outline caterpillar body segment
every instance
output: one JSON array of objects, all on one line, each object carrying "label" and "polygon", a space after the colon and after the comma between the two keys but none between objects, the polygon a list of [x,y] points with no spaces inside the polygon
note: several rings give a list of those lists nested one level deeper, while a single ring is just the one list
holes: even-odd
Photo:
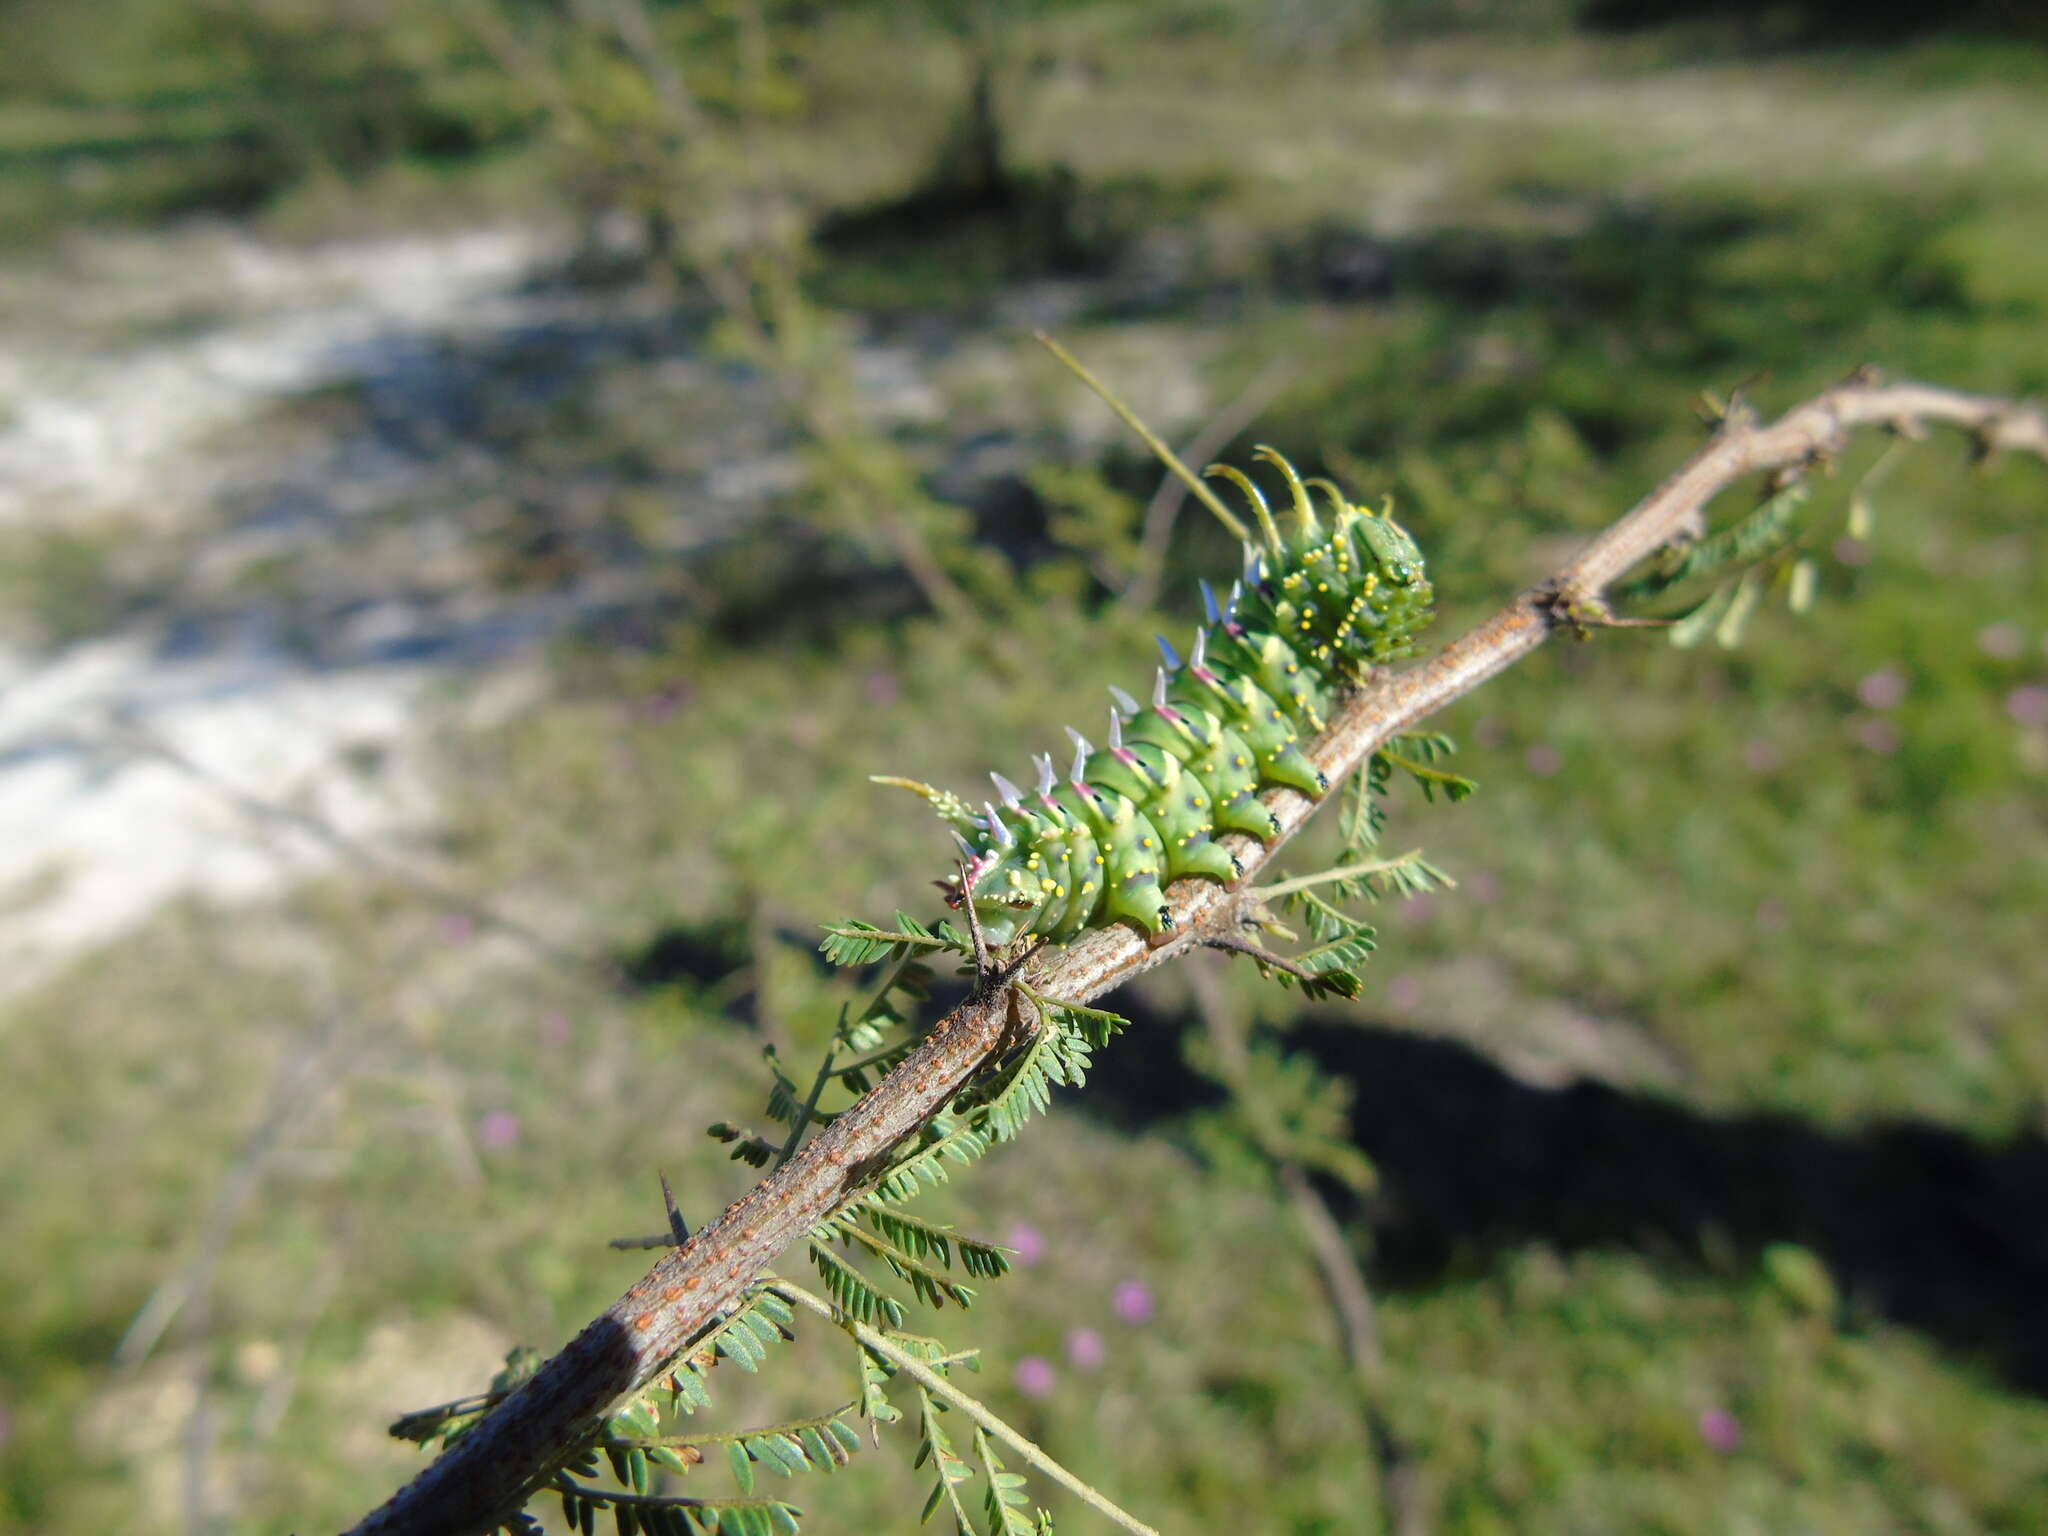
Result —
[{"label": "caterpillar body segment", "polygon": [[[1252,508],[1260,542],[1245,546],[1245,576],[1221,603],[1204,584],[1206,619],[1185,659],[1162,637],[1164,659],[1147,705],[1115,689],[1107,747],[1099,748],[1071,729],[1076,755],[1065,779],[1041,756],[1035,791],[1021,791],[1000,775],[992,775],[1000,799],[973,810],[958,796],[906,778],[877,779],[922,794],[962,840],[964,877],[945,885],[952,905],[972,900],[986,940],[998,946],[1022,938],[1062,941],[1122,921],[1157,939],[1172,926],[1164,887],[1190,875],[1229,884],[1243,872],[1218,835],[1234,831],[1268,842],[1280,826],[1259,796],[1280,785],[1318,799],[1329,787],[1303,748],[1326,729],[1335,698],[1378,665],[1413,653],[1413,635],[1428,621],[1433,595],[1420,549],[1390,516],[1355,507],[1328,479],[1302,480],[1280,454],[1261,446],[1254,456],[1278,468],[1291,494],[1293,515],[1284,529],[1250,477],[1226,465],[1206,471],[1238,485]],[[1329,503],[1319,517],[1311,490]]]},{"label": "caterpillar body segment", "polygon": [[1257,798],[1261,786],[1251,748],[1237,734],[1204,709],[1185,711],[1173,707],[1166,699],[1165,677],[1162,673],[1154,707],[1125,724],[1125,739],[1155,743],[1181,763],[1208,804],[1212,832],[1236,831],[1265,840],[1278,831],[1277,821]]}]

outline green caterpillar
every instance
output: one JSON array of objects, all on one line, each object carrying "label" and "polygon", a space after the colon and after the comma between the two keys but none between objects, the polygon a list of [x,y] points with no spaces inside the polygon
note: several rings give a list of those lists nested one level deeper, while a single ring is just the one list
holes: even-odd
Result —
[{"label": "green caterpillar", "polygon": [[[1149,707],[1114,688],[1107,747],[1098,749],[1069,727],[1076,753],[1067,778],[1058,778],[1050,753],[1036,758],[1037,784],[1031,793],[992,773],[998,798],[977,811],[956,795],[905,778],[876,779],[923,795],[952,827],[966,860],[964,878],[946,885],[950,905],[972,901],[980,927],[991,945],[1022,938],[1063,941],[1095,928],[1126,921],[1156,940],[1173,925],[1163,888],[1186,875],[1233,883],[1243,869],[1217,836],[1232,831],[1267,841],[1280,827],[1258,796],[1276,785],[1319,798],[1329,787],[1300,746],[1323,731],[1333,695],[1361,680],[1374,665],[1412,653],[1412,636],[1428,620],[1433,593],[1416,543],[1394,521],[1352,505],[1328,479],[1303,480],[1279,452],[1260,446],[1253,456],[1277,466],[1291,490],[1295,523],[1284,535],[1258,487],[1235,467],[1213,466],[1205,473],[1231,479],[1247,495],[1261,538],[1245,545],[1245,574],[1221,604],[1203,582],[1207,620],[1185,662],[1165,640]],[[1327,527],[1313,506],[1311,487],[1332,503]]]}]

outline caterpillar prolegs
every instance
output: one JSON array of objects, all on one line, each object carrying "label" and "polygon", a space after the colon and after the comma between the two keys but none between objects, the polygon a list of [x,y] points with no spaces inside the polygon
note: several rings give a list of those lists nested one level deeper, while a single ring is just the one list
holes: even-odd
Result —
[{"label": "caterpillar prolegs", "polygon": [[[1259,536],[1246,542],[1244,574],[1221,602],[1204,582],[1206,620],[1185,660],[1165,641],[1148,705],[1115,688],[1103,749],[1070,728],[1075,757],[1064,779],[1048,754],[1036,758],[1036,785],[1028,791],[993,773],[996,796],[976,810],[955,794],[902,778],[878,780],[921,793],[953,828],[966,860],[964,878],[946,887],[954,907],[971,900],[986,939],[1000,946],[1020,937],[1064,941],[1091,929],[1126,921],[1155,938],[1172,926],[1164,886],[1189,875],[1230,883],[1243,872],[1217,835],[1234,831],[1267,841],[1280,829],[1258,796],[1283,784],[1315,799],[1329,788],[1300,745],[1323,731],[1333,697],[1378,664],[1412,653],[1412,636],[1428,619],[1433,595],[1417,545],[1391,517],[1354,506],[1328,479],[1302,479],[1282,455],[1262,446],[1253,456],[1278,467],[1292,496],[1292,527],[1284,533],[1255,482],[1234,467],[1213,465],[1206,473],[1233,481],[1248,498]],[[1312,489],[1329,501],[1328,522],[1315,510]]]}]

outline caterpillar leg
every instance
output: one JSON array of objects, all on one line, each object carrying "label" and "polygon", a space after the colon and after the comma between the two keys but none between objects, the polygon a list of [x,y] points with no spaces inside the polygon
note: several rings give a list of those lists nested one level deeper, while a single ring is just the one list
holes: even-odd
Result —
[{"label": "caterpillar leg", "polygon": [[1154,939],[1163,935],[1174,926],[1170,911],[1165,903],[1159,863],[1151,854],[1135,846],[1137,839],[1133,837],[1126,846],[1112,849],[1110,855],[1112,872],[1105,890],[1101,913],[1105,921],[1128,920]]}]

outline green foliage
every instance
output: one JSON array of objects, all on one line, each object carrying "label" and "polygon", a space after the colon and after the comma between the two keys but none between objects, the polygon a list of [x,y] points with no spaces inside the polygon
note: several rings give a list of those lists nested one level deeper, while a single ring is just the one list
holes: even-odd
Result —
[{"label": "green foliage", "polygon": [[[1395,738],[1402,750],[1378,750],[1349,781],[1337,820],[1344,851],[1356,860],[1313,874],[1280,881],[1260,893],[1306,923],[1313,945],[1277,964],[1278,957],[1253,956],[1261,976],[1298,990],[1306,1000],[1357,998],[1363,988],[1356,970],[1377,947],[1376,929],[1345,908],[1355,903],[1424,894],[1456,883],[1417,850],[1394,858],[1374,858],[1385,816],[1379,805],[1397,772],[1405,773],[1430,801],[1440,794],[1453,803],[1474,792],[1473,782],[1434,766],[1456,750],[1449,736],[1413,734]],[[1266,926],[1286,937],[1294,936],[1275,920]]]},{"label": "green foliage", "polygon": [[[596,1437],[550,1483],[569,1529],[587,1532],[605,1514],[619,1533],[664,1536],[701,1532],[727,1536],[797,1532],[802,1510],[783,1500],[755,1496],[757,1464],[785,1476],[844,1467],[862,1442],[846,1418],[874,1407],[864,1386],[863,1398],[831,1412],[741,1430],[702,1431],[680,1423],[711,1405],[709,1374],[722,1359],[751,1374],[759,1370],[769,1348],[794,1336],[794,1311],[783,1298],[764,1286],[753,1289],[740,1307],[698,1336],[663,1376],[606,1419]],[[486,1394],[404,1416],[391,1432],[426,1446],[451,1444],[540,1365],[538,1352],[516,1349]],[[721,1449],[740,1496],[705,1498],[668,1493],[655,1487],[659,1476],[687,1477]],[[616,1487],[597,1484],[601,1457]]]},{"label": "green foliage", "polygon": [[[917,1389],[919,1440],[912,1467],[929,1469],[934,1481],[921,1511],[920,1524],[928,1524],[942,1509],[950,1513],[959,1536],[1029,1536],[1051,1530],[1051,1515],[1033,1504],[1021,1475],[1008,1471],[983,1423],[972,1427],[974,1461],[970,1463],[956,1448],[946,1417],[955,1407],[920,1383]],[[981,1519],[977,1521],[968,1486],[978,1475],[982,1480]]]},{"label": "green foliage", "polygon": [[[793,1336],[794,1314],[781,1281],[763,1281],[742,1305],[692,1340],[658,1381],[608,1417],[589,1449],[574,1459],[550,1485],[572,1530],[589,1530],[602,1513],[622,1532],[794,1531],[802,1511],[784,1501],[755,1497],[757,1465],[789,1475],[843,1466],[860,1441],[845,1419],[853,1413],[882,1425],[901,1417],[887,1390],[906,1359],[941,1373],[974,1357],[903,1329],[908,1306],[872,1283],[841,1249],[880,1263],[922,1306],[968,1306],[976,1294],[967,1280],[994,1280],[1010,1268],[1005,1250],[899,1208],[902,1202],[944,1178],[944,1165],[968,1163],[1048,1106],[1052,1084],[1082,1082],[1092,1051],[1106,1044],[1124,1022],[1104,1011],[1027,998],[1036,1023],[1016,1050],[964,1090],[918,1144],[899,1153],[870,1187],[811,1230],[810,1251],[838,1326],[856,1337],[857,1396],[845,1409],[743,1430],[707,1431],[680,1423],[711,1406],[709,1373],[721,1360],[757,1373],[773,1346]],[[768,1050],[770,1117],[792,1128],[785,1158],[808,1126],[830,1120],[815,1109],[826,1084],[860,1078],[897,1049],[882,1044],[889,1030],[907,1025],[896,998],[921,993],[929,974],[907,956],[929,948],[930,930],[900,917],[908,943],[888,942],[875,951],[890,966],[870,1004],[856,1015],[843,1008],[808,1098]],[[393,1431],[422,1445],[451,1443],[531,1373],[539,1357],[516,1350],[488,1393],[407,1416]],[[1045,1529],[1045,1521],[978,1426],[976,1444],[990,1536]],[[952,1450],[937,1417],[949,1408],[921,1385],[919,1465],[932,1460],[943,1470],[939,1495],[953,1498],[964,1532],[980,1529],[955,1486],[976,1475]],[[720,1448],[738,1490],[738,1498],[685,1497],[655,1487],[658,1475],[686,1476]],[[776,1151],[768,1141],[720,1122],[713,1136],[737,1144],[736,1154],[764,1164]],[[849,1047],[868,1051],[862,1062],[839,1069],[836,1055]],[[616,1488],[594,1483],[603,1457]]]},{"label": "green foliage", "polygon": [[1062,545],[1083,557],[1089,574],[1110,591],[1123,591],[1138,572],[1143,556],[1140,536],[1143,507],[1137,500],[1110,483],[1099,467],[1079,464],[1039,464],[1032,467],[1027,478],[1032,490],[1049,507],[1048,532]]},{"label": "green foliage", "polygon": [[1384,794],[1393,771],[1398,770],[1408,776],[1420,788],[1426,801],[1434,801],[1440,793],[1448,803],[1455,804],[1473,793],[1477,786],[1469,779],[1446,771],[1436,766],[1454,753],[1457,747],[1450,736],[1440,733],[1406,733],[1394,738],[1394,745],[1376,752],[1365,770],[1374,794]]},{"label": "green foliage", "polygon": [[545,1359],[538,1350],[520,1345],[506,1355],[504,1368],[495,1375],[484,1393],[427,1409],[405,1413],[387,1431],[394,1437],[412,1442],[424,1449],[445,1448],[457,1441],[482,1418],[487,1411],[538,1370]]},{"label": "green foliage", "polygon": [[913,1465],[920,1468],[929,1465],[934,1473],[934,1485],[920,1514],[920,1524],[927,1523],[942,1506],[950,1509],[961,1531],[973,1530],[974,1523],[961,1496],[961,1486],[973,1477],[973,1469],[955,1450],[943,1421],[948,1406],[936,1400],[928,1393],[920,1391],[918,1395],[919,1415],[919,1442]]},{"label": "green foliage", "polygon": [[[949,1165],[967,1165],[998,1143],[1014,1139],[1027,1121],[1049,1108],[1054,1085],[1081,1086],[1091,1057],[1125,1022],[1102,1010],[1052,1003],[1019,987],[1037,1019],[1023,1045],[962,1089],[950,1106],[880,1169],[869,1189],[810,1230],[810,1257],[828,1294],[841,1309],[861,1322],[901,1328],[906,1316],[903,1304],[874,1286],[855,1265],[827,1246],[835,1243],[879,1259],[927,1307],[970,1306],[976,1292],[949,1273],[956,1265],[970,1278],[994,1279],[1010,1268],[1002,1249],[895,1209],[928,1188],[947,1181]],[[788,1092],[779,1078],[776,1094]]]},{"label": "green foliage", "polygon": [[1785,484],[1738,521],[1685,547],[1666,551],[1651,569],[1616,588],[1622,599],[1652,597],[1733,566],[1740,569],[1672,623],[1668,638],[1675,647],[1689,649],[1711,635],[1724,650],[1738,645],[1769,581],[1787,588],[1789,608],[1803,613],[1811,604],[1815,576],[1812,562],[1797,551],[1798,516],[1812,493],[1803,477]]},{"label": "green foliage", "polygon": [[1764,1274],[1795,1307],[1816,1317],[1832,1318],[1839,1312],[1841,1301],[1838,1289],[1824,1261],[1808,1249],[1792,1243],[1776,1243],[1768,1246],[1762,1256]]},{"label": "green foliage", "polygon": [[1190,1035],[1184,1049],[1191,1066],[1230,1089],[1230,1107],[1211,1118],[1203,1133],[1208,1140],[1238,1140],[1272,1164],[1296,1164],[1328,1175],[1359,1194],[1371,1193],[1376,1183],[1372,1162],[1359,1151],[1349,1123],[1350,1091],[1308,1055],[1287,1052],[1269,1041],[1255,1041],[1236,1056],[1226,1056],[1207,1037]]},{"label": "green foliage", "polygon": [[[599,1514],[608,1513],[617,1536],[774,1536],[797,1536],[802,1509],[777,1499],[702,1499],[621,1494],[569,1485],[556,1489],[563,1520],[570,1530],[592,1536]],[[537,1522],[523,1528],[538,1533]]]},{"label": "green foliage", "polygon": [[899,911],[894,929],[881,929],[854,918],[826,926],[827,939],[819,947],[830,964],[853,967],[886,962],[898,963],[919,950],[949,950],[971,954],[971,948],[945,921],[930,929]]},{"label": "green foliage", "polygon": [[1007,1470],[987,1432],[977,1425],[974,1436],[975,1454],[985,1480],[983,1510],[989,1536],[1043,1536],[1053,1528],[1050,1513],[1033,1506],[1025,1490],[1025,1478]]}]

